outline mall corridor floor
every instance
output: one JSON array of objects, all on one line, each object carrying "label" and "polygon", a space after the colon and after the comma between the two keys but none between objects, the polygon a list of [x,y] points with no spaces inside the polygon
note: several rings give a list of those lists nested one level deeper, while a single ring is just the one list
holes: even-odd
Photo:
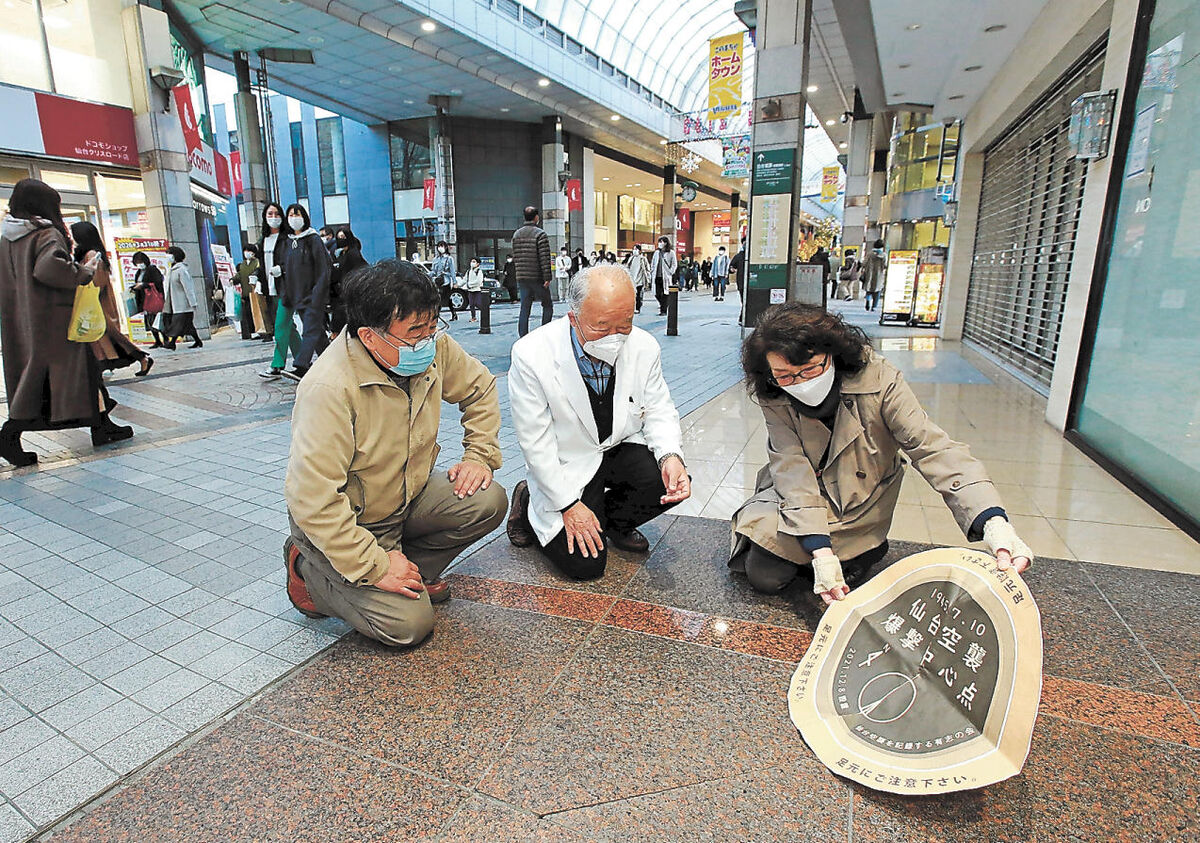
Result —
[{"label": "mall corridor floor", "polygon": [[[662,343],[664,372],[684,421],[684,450],[694,482],[693,499],[648,526],[649,556],[611,553],[606,576],[589,584],[563,580],[534,552],[514,549],[501,532],[480,541],[451,571],[453,599],[440,607],[433,638],[411,652],[387,651],[332,620],[307,621],[286,601],[281,551],[292,385],[259,380],[266,347],[220,335],[202,351],[165,354],[146,382],[122,376],[112,382],[120,419],[138,430],[127,446],[95,450],[73,431],[27,438],[43,457],[39,468],[0,474],[0,840],[111,841],[355,840],[540,841],[847,840],[1200,840],[1200,547],[1043,423],[1044,399],[970,350],[926,332],[876,326],[856,301],[838,305],[905,374],[931,416],[986,463],[1018,530],[1039,557],[1028,579],[1042,614],[1045,654],[1041,709],[1023,774],[992,787],[945,797],[902,798],[851,785],[815,760],[788,718],[787,686],[820,618],[818,603],[801,582],[777,597],[760,596],[727,570],[730,513],[749,495],[767,451],[762,417],[739,383],[737,304],[699,294],[681,302],[680,337],[663,337],[665,321],[647,313],[637,318]],[[929,547],[964,543],[940,497],[910,469],[893,526],[888,562]],[[460,319],[453,334],[504,381],[515,313],[501,306],[486,337]],[[500,482],[510,489],[524,474],[504,397]],[[446,468],[459,448],[456,412],[447,407],[440,436]]]}]

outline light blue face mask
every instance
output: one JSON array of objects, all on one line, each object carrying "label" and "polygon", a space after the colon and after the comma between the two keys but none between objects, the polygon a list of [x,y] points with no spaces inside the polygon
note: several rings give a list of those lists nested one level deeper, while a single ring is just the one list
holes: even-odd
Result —
[{"label": "light blue face mask", "polygon": [[399,357],[396,365],[389,367],[390,371],[401,376],[411,376],[419,374],[427,370],[434,360],[436,353],[436,347],[437,335],[419,341],[412,347],[394,344],[382,333],[375,331],[376,335],[391,347],[397,350]]}]

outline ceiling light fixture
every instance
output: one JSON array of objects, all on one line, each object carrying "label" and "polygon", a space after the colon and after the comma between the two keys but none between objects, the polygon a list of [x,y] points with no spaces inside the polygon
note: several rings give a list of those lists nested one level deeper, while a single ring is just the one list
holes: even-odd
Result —
[{"label": "ceiling light fixture", "polygon": [[808,93],[816,93],[820,88],[816,85],[809,85],[806,89]]},{"label": "ceiling light fixture", "polygon": [[544,77],[538,79],[537,84],[540,87],[548,87],[550,84],[550,80]]},{"label": "ceiling light fixture", "polygon": [[911,31],[915,31],[921,29],[921,23],[914,23],[906,26],[906,30]]},{"label": "ceiling light fixture", "polygon": [[508,113],[511,109],[508,107],[500,107],[500,111],[504,113]]},{"label": "ceiling light fixture", "polygon": [[904,92],[893,92],[890,97],[897,98],[904,96]]},{"label": "ceiling light fixture", "polygon": [[664,146],[668,145],[668,141],[665,139],[663,139],[659,141],[660,145]]},{"label": "ceiling light fixture", "polygon": [[965,97],[961,94],[957,94],[955,95],[951,95],[946,98],[950,101],[954,101],[961,100]]},{"label": "ceiling light fixture", "polygon": [[898,65],[899,69],[908,69],[911,67],[911,63],[903,63]]},{"label": "ceiling light fixture", "polygon": [[621,116],[617,114],[613,114],[609,117],[611,121],[616,122],[620,121],[621,117]]},{"label": "ceiling light fixture", "polygon": [[404,99],[403,101],[405,105],[410,105],[414,104],[414,100],[410,99]]},{"label": "ceiling light fixture", "polygon": [[996,32],[1001,31],[1008,27],[1004,24],[996,24],[985,27],[983,31],[986,33],[992,33]]},{"label": "ceiling light fixture", "polygon": [[436,24],[429,20],[425,20],[421,25],[421,29],[426,32],[429,33],[436,31]]},{"label": "ceiling light fixture", "polygon": [[837,122],[833,119],[828,119],[825,121],[825,125],[830,126],[834,125]]},{"label": "ceiling light fixture", "polygon": [[964,68],[964,71],[969,72],[973,72],[982,69],[982,65],[969,65]]},{"label": "ceiling light fixture", "polygon": [[626,184],[626,188],[630,188],[634,186],[631,184]]},{"label": "ceiling light fixture", "polygon": [[324,37],[313,35],[315,36],[310,36],[307,40],[309,44],[318,45],[324,43]]},{"label": "ceiling light fixture", "polygon": [[610,177],[602,177],[602,181],[609,181],[610,179]]},{"label": "ceiling light fixture", "polygon": [[847,147],[847,143],[846,142],[842,142],[839,144],[839,148],[845,149]]}]

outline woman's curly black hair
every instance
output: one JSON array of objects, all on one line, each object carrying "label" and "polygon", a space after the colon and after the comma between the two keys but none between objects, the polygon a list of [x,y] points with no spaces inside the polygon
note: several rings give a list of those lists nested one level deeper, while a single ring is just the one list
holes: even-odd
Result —
[{"label": "woman's curly black hair", "polygon": [[766,358],[768,352],[777,352],[793,365],[802,366],[815,356],[826,353],[832,354],[836,369],[842,376],[859,373],[870,359],[870,342],[864,331],[845,322],[839,315],[828,312],[823,307],[794,302],[771,307],[760,316],[753,331],[742,345],[742,362],[747,390],[759,399],[778,397],[785,393],[771,380],[771,370]]}]

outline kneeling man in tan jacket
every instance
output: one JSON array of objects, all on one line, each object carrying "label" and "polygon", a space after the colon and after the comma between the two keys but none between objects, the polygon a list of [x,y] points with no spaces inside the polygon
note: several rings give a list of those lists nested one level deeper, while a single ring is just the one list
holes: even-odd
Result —
[{"label": "kneeling man in tan jacket", "polygon": [[[347,326],[312,367],[297,389],[286,489],[292,536],[285,545],[289,596],[298,610],[311,617],[339,616],[365,636],[396,647],[415,645],[428,636],[433,626],[432,604],[449,598],[449,586],[438,578],[458,553],[496,527],[506,512],[506,494],[491,474],[502,464],[498,438],[500,416],[495,377],[439,328],[440,292],[421,266],[391,259],[356,272],[342,284]],[[447,472],[433,470],[439,450],[436,440],[443,400],[457,404],[462,413],[464,456]]]}]

